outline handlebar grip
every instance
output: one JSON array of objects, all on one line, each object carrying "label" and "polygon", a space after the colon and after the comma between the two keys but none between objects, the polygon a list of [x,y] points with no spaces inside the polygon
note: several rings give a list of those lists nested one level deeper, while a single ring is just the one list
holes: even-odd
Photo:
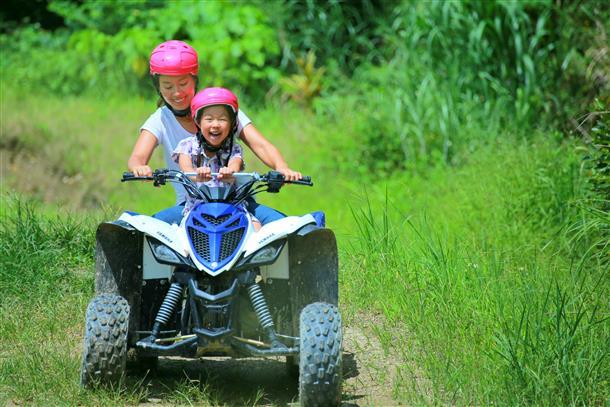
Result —
[{"label": "handlebar grip", "polygon": [[121,177],[121,182],[131,181],[140,180],[154,180],[154,177],[144,176],[136,176],[131,172],[124,172],[122,178]]},{"label": "handlebar grip", "polygon": [[294,181],[287,181],[286,183],[301,185],[309,186],[313,186],[313,183],[310,176],[303,176],[302,179]]},{"label": "handlebar grip", "polygon": [[124,172],[122,176],[121,182],[123,182],[135,178],[134,174],[131,172]]}]

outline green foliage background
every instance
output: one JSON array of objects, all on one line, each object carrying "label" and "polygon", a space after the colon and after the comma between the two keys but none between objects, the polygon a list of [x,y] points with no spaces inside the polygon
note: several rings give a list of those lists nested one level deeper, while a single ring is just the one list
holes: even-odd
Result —
[{"label": "green foliage background", "polygon": [[[39,23],[3,22],[0,26],[2,196],[0,246],[0,397],[19,402],[90,404],[138,403],[151,395],[138,383],[130,383],[127,390],[83,394],[76,387],[79,356],[59,345],[62,332],[71,331],[70,346],[78,349],[85,304],[93,294],[91,273],[95,224],[128,209],[151,213],[173,203],[171,190],[151,192],[150,185],[120,185],[117,181],[142,122],[154,109],[155,94],[148,77],[147,59],[153,46],[166,39],[183,39],[194,45],[201,57],[200,84],[232,87],[259,129],[281,149],[290,164],[315,178],[315,192],[294,188],[266,202],[290,214],[323,209],[338,237],[341,260],[341,308],[348,317],[376,310],[385,320],[374,332],[385,347],[400,352],[393,392],[396,401],[411,404],[604,404],[610,395],[609,260],[609,125],[610,86],[609,35],[610,5],[600,1],[474,1],[452,2],[301,0],[261,1],[50,1],[47,9],[62,18],[63,26],[48,31]],[[222,404],[207,387],[181,383],[162,394],[165,401]],[[251,155],[248,169],[265,170]],[[153,166],[163,166],[160,156],[153,157]],[[255,396],[238,402],[257,404]]]}]

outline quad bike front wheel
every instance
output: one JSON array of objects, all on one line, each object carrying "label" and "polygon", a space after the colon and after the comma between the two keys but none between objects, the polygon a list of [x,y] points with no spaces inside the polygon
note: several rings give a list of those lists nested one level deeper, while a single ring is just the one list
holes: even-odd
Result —
[{"label": "quad bike front wheel", "polygon": [[341,318],[338,308],[334,305],[321,302],[317,302],[307,305],[300,314],[300,335],[299,386],[300,402],[302,406],[331,406],[340,404],[342,377],[342,325]]},{"label": "quad bike front wheel", "polygon": [[127,352],[127,340],[130,308],[127,302],[123,297],[113,294],[103,294],[94,298],[89,304],[87,309],[83,356],[81,370],[81,386],[91,386],[95,384],[109,385],[118,384],[125,373]]}]

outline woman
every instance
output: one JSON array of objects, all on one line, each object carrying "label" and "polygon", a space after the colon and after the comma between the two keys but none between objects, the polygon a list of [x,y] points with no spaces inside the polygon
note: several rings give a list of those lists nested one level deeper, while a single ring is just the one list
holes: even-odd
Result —
[{"label": "woman", "polygon": [[[150,75],[163,104],[147,120],[140,129],[140,134],[128,162],[128,169],[137,176],[151,176],[152,171],[148,164],[154,150],[159,145],[163,145],[165,162],[168,168],[180,169],[170,156],[181,140],[196,135],[197,128],[190,114],[190,103],[197,89],[199,64],[197,53],[191,46],[181,41],[171,40],[158,45],[153,51],[150,58]],[[240,110],[238,117],[236,134],[254,153],[261,161],[271,168],[282,173],[287,180],[297,180],[302,178],[301,173],[291,170],[279,150],[259,132],[244,113]],[[173,184],[176,191],[176,205],[161,211],[152,216],[170,223],[180,223],[186,196],[183,187]],[[248,209],[264,224],[286,216],[269,207],[250,201]]]}]

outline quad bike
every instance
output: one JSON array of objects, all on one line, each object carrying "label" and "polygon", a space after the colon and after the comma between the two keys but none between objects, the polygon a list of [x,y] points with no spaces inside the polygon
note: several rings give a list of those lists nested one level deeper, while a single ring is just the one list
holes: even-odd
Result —
[{"label": "quad bike", "polygon": [[284,183],[313,185],[308,177],[298,181],[285,181],[280,173],[272,171],[263,175],[255,173],[236,173],[234,183],[219,187],[198,186],[189,177],[192,173],[164,169],[155,171],[151,177],[137,177],[125,172],[122,181],[152,180],[156,187],[171,182],[182,184],[189,195],[200,200],[177,226],[147,216],[125,211],[116,221],[99,224],[96,235],[96,295],[87,308],[81,379],[81,385],[115,384],[122,380],[128,364],[145,368],[154,366],[159,356],[180,356],[190,358],[210,356],[252,357],[285,356],[289,373],[298,373],[301,405],[336,405],[340,402],[342,375],[342,324],[338,306],[338,262],[336,242],[333,232],[324,227],[324,215],[320,212],[299,216],[291,216],[266,224],[258,231],[254,230],[253,219],[242,204],[260,191],[277,193]]}]

